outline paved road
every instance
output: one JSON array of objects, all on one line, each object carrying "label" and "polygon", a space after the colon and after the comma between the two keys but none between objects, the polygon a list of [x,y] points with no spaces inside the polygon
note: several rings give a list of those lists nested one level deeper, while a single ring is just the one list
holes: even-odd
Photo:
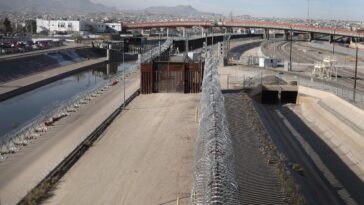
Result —
[{"label": "paved road", "polygon": [[[127,111],[122,113],[110,126],[99,141],[89,150],[61,180],[62,181],[54,191],[54,196],[47,200],[45,204],[89,205],[90,204],[149,204],[153,205],[162,204],[175,204],[177,197],[189,197],[192,185],[192,171],[194,155],[194,144],[197,133],[197,124],[195,120],[196,108],[199,104],[199,94],[179,94],[166,93],[162,94],[140,95],[127,107]],[[188,198],[183,200],[180,204],[188,204]]]},{"label": "paved road", "polygon": [[22,93],[38,87],[57,79],[78,71],[79,70],[84,69],[88,67],[107,62],[107,59],[104,57],[100,58],[88,60],[82,62],[60,67],[46,71],[19,79],[2,84],[0,84],[0,101],[8,98]]},{"label": "paved road", "polygon": [[[119,83],[100,96],[93,99],[90,104],[83,106],[76,112],[58,122],[32,144],[26,147],[16,154],[8,155],[7,159],[0,162],[0,199],[2,205],[10,205],[15,204],[31,189],[37,184],[56,166],[81,142],[102,122],[118,107],[122,104],[123,94],[122,83]],[[126,81],[126,98],[133,93],[140,87],[140,73],[133,73]]]},{"label": "paved road", "polygon": [[31,51],[29,52],[19,53],[8,55],[0,55],[0,62],[2,61],[14,59],[20,58],[37,55],[49,53],[51,52],[64,50],[74,48],[78,48],[89,47],[81,44],[67,44],[69,45],[64,45],[64,46],[47,49],[41,50]]}]

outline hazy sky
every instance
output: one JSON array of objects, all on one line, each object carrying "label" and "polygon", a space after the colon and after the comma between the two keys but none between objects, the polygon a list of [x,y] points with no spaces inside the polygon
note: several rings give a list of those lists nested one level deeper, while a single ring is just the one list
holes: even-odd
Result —
[{"label": "hazy sky", "polygon": [[[232,11],[234,15],[246,14],[254,16],[265,17],[293,17],[306,18],[307,14],[307,0],[91,0],[94,2],[104,3],[105,5],[114,6],[120,9],[142,9],[151,6],[164,6],[187,5],[191,5],[198,10],[203,11],[226,14],[226,15]],[[313,18],[340,19],[347,19],[364,20],[364,0],[310,0],[310,16]]]}]

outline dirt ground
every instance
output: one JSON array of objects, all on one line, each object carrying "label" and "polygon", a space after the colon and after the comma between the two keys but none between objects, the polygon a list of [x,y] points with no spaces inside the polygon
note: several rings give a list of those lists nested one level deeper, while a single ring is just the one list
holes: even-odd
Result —
[{"label": "dirt ground", "polygon": [[54,191],[53,196],[47,200],[45,204],[139,204],[175,204],[177,197],[181,197],[180,204],[188,204],[192,182],[192,174],[194,154],[194,144],[197,133],[196,108],[199,104],[199,94],[154,94],[138,96],[128,107],[126,111],[119,115],[105,132],[101,138],[70,170],[62,179]]}]

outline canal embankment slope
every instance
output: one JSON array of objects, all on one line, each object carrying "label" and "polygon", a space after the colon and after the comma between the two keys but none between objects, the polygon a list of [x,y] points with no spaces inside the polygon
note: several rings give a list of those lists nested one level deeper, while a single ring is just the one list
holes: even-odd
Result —
[{"label": "canal embankment slope", "polygon": [[32,75],[2,84],[0,84],[0,101],[2,101],[12,97],[23,93],[44,85],[54,81],[68,76],[83,70],[89,69],[96,66],[104,64],[108,61],[106,57],[99,57],[101,58],[92,59],[81,62],[59,67]]},{"label": "canal embankment slope", "polygon": [[[34,187],[41,181],[67,156],[82,142],[123,103],[123,83],[119,83],[112,87],[99,96],[94,98],[89,104],[83,105],[74,113],[56,123],[51,127],[31,144],[25,147],[18,152],[7,156],[7,158],[0,163],[0,198],[1,204],[15,204],[19,201]],[[126,99],[138,90],[140,86],[140,74],[137,72],[130,75],[126,81]]]}]

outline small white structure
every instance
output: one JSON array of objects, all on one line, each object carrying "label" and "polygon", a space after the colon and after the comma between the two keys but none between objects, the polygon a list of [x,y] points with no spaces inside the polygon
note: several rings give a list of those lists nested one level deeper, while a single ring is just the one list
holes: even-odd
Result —
[{"label": "small white structure", "polygon": [[89,31],[90,29],[90,25],[85,21],[79,21],[59,20],[52,20],[36,19],[37,29],[37,33],[48,32],[52,33],[63,32],[69,33],[76,32]]},{"label": "small white structure", "polygon": [[336,81],[337,77],[337,69],[335,65],[336,61],[336,59],[335,58],[330,56],[326,56],[323,60],[322,62],[316,62],[314,65],[313,72],[312,70],[311,77],[316,77],[322,79],[326,79],[330,80],[334,76]]},{"label": "small white structure", "polygon": [[120,23],[105,23],[106,25],[107,30],[114,32],[121,32],[122,30],[122,24]]},{"label": "small white structure", "polygon": [[268,67],[273,68],[277,67],[278,63],[278,60],[273,58],[269,58],[261,57],[259,59],[259,67],[267,68]]},{"label": "small white structure", "polygon": [[198,58],[198,53],[192,52],[188,52],[188,56],[191,60],[196,61]]}]

